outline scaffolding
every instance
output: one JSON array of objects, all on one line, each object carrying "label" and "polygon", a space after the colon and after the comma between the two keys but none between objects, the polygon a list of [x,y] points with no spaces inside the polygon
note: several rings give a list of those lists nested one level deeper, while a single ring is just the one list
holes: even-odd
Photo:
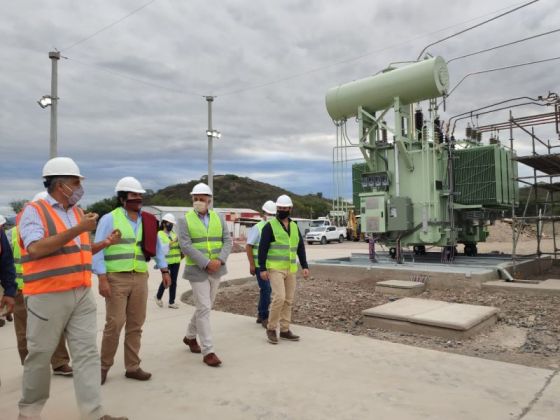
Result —
[{"label": "scaffolding", "polygon": [[[553,107],[555,111],[520,117],[514,117],[513,110],[509,109],[509,121],[477,127],[479,133],[487,132],[493,134],[490,143],[499,141],[497,137],[500,131],[508,130],[509,134],[509,141],[511,150],[522,150],[529,138],[532,152],[530,155],[516,156],[515,160],[533,169],[533,174],[528,176],[517,176],[515,180],[530,187],[525,204],[519,207],[521,214],[517,214],[516,205],[512,202],[511,210],[512,226],[512,250],[513,276],[515,277],[517,263],[522,259],[529,257],[540,258],[549,254],[556,260],[560,254],[556,238],[556,223],[560,221],[560,203],[558,199],[560,192],[560,137],[560,100],[555,94],[548,97],[555,99],[546,104]],[[536,230],[537,248],[535,253],[521,255],[517,251],[520,234],[530,225],[535,225]],[[543,226],[545,222],[551,223],[553,248],[551,252],[543,250],[542,244],[543,236]],[[536,126],[547,126],[554,129],[557,138],[553,142],[549,139],[544,140],[534,132]],[[531,212],[530,206],[534,206]]]}]

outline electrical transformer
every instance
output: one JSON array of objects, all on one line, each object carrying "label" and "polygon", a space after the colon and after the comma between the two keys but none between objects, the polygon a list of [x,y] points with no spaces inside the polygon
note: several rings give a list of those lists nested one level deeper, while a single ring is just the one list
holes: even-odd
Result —
[{"label": "electrical transformer", "polygon": [[439,56],[397,68],[390,68],[376,75],[329,89],[326,95],[326,108],[331,118],[338,124],[345,123],[348,118],[358,117],[359,147],[365,160],[352,166],[353,203],[360,213],[361,230],[375,240],[391,246],[391,253],[398,257],[401,247],[412,246],[416,254],[424,254],[426,245],[441,246],[451,259],[458,243],[464,244],[465,255],[477,255],[477,242],[485,241],[488,234],[487,226],[518,204],[517,165],[513,151],[499,144],[484,145],[475,133],[460,141],[444,136],[438,112],[438,99],[445,95],[449,87],[449,77],[446,62]]}]

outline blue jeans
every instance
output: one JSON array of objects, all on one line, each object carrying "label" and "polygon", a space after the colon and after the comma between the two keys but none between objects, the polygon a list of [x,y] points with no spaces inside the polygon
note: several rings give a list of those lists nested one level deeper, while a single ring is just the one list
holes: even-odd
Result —
[{"label": "blue jeans", "polygon": [[270,281],[266,281],[261,279],[260,274],[260,269],[256,267],[256,276],[258,284],[260,290],[260,294],[258,306],[258,317],[261,319],[268,319],[269,315],[269,308],[271,300],[271,288]]},{"label": "blue jeans", "polygon": [[[177,279],[179,270],[180,262],[175,264],[169,264],[168,266],[170,273],[171,280],[171,284],[169,287],[169,304],[173,304],[175,302],[177,283]],[[157,294],[157,299],[161,300],[164,294],[165,288],[162,281],[159,287]]]}]

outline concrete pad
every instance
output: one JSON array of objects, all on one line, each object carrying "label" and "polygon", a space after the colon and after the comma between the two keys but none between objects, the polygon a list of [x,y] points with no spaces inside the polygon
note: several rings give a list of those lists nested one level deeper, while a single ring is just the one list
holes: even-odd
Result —
[{"label": "concrete pad", "polygon": [[532,404],[527,405],[528,414],[522,419],[527,420],[538,420],[554,418],[554,416],[559,417],[560,409],[560,400],[558,397],[560,394],[560,375],[558,370],[552,373],[549,378],[551,380],[546,382],[541,392],[536,395]]},{"label": "concrete pad", "polygon": [[536,295],[560,295],[560,279],[546,279],[548,280],[541,281],[536,284],[523,282],[490,281],[482,284],[482,289],[489,291],[500,291]]},{"label": "concrete pad", "polygon": [[383,281],[376,283],[375,291],[384,294],[388,295],[401,296],[412,296],[420,294],[425,290],[425,284],[420,282],[409,281],[399,280],[390,280],[386,281]]},{"label": "concrete pad", "polygon": [[396,320],[409,321],[412,316],[417,315],[437,309],[448,305],[448,303],[442,301],[413,298],[404,298],[396,301],[362,311],[362,314],[367,317],[374,317],[391,319]]},{"label": "concrete pad", "polygon": [[[177,310],[157,307],[152,300],[162,276],[152,271],[149,283],[148,315],[144,328],[141,355],[143,368],[153,373],[153,379],[144,383],[124,378],[122,341],[102,394],[104,405],[109,413],[128,416],[132,420],[226,419],[231,420],[274,419],[294,420],[355,419],[376,419],[415,420],[419,419],[496,420],[518,418],[545,385],[553,371],[446,353],[356,336],[294,325],[293,331],[303,337],[298,343],[282,341],[277,347],[267,344],[263,329],[254,322],[254,318],[212,311],[212,325],[217,355],[225,362],[221,368],[209,368],[203,364],[200,355],[191,354],[181,341],[194,308],[181,304]],[[19,363],[13,326],[8,324],[0,330],[0,419],[12,420],[17,418],[17,402],[20,398],[22,369]],[[73,420],[78,418],[72,379],[52,377],[51,396],[43,412],[43,420]],[[542,403],[553,404],[559,392],[556,379],[543,394]],[[533,420],[556,420],[558,411],[554,406],[545,406]],[[98,345],[101,337],[105,313],[103,300],[98,295]],[[229,271],[244,277],[249,268],[241,257],[235,257],[231,263],[240,265]],[[178,296],[188,289],[188,281],[178,280]],[[539,409],[540,399],[532,408]],[[328,245],[334,250],[339,245]]]},{"label": "concrete pad", "polygon": [[453,303],[413,298],[404,298],[397,301],[382,305],[363,311],[365,325],[373,327],[422,334],[434,335],[449,338],[463,338],[468,337],[493,324],[497,321],[497,308]]}]

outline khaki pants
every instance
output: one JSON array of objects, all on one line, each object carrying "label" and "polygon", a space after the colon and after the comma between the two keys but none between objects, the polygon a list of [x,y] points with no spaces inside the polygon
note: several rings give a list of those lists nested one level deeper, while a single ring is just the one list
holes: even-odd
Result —
[{"label": "khaki pants", "polygon": [[196,309],[187,328],[186,337],[190,339],[196,338],[197,334],[199,336],[202,354],[206,355],[214,352],[212,338],[210,322],[210,315],[218,290],[220,282],[220,277],[209,276],[207,280],[201,281],[190,281]]},{"label": "khaki pants", "polygon": [[280,332],[287,332],[290,326],[292,309],[296,286],[296,282],[295,273],[292,273],[288,270],[268,270],[270,283],[272,291],[272,301],[270,306],[268,322],[267,328],[274,331],[280,323]]},{"label": "khaki pants", "polygon": [[[18,350],[22,365],[28,353],[26,336],[27,324],[27,310],[25,306],[24,298],[20,289],[15,296],[14,317],[14,325],[16,336]],[[70,358],[66,348],[64,335],[63,333],[57,347],[55,350],[51,359],[51,365],[53,370],[70,363]]]},{"label": "khaki pants", "polygon": [[124,273],[108,273],[108,278],[111,290],[111,297],[106,298],[106,319],[101,348],[101,369],[108,370],[114,363],[114,358],[118,347],[121,330],[125,326],[124,353],[125,370],[133,372],[138,369],[141,361],[139,354],[141,343],[142,328],[145,321],[148,293],[148,273],[128,272]]},{"label": "khaki pants", "polygon": [[96,341],[97,332],[95,299],[90,288],[81,287],[63,292],[38,294],[26,297],[27,316],[27,348],[29,352],[25,359],[22,383],[22,397],[19,403],[20,414],[31,418],[39,417],[43,407],[49,397],[51,375],[49,363],[64,331],[65,333],[73,360],[73,376],[76,398],[82,419],[98,419],[103,416],[100,393],[100,364]]}]

